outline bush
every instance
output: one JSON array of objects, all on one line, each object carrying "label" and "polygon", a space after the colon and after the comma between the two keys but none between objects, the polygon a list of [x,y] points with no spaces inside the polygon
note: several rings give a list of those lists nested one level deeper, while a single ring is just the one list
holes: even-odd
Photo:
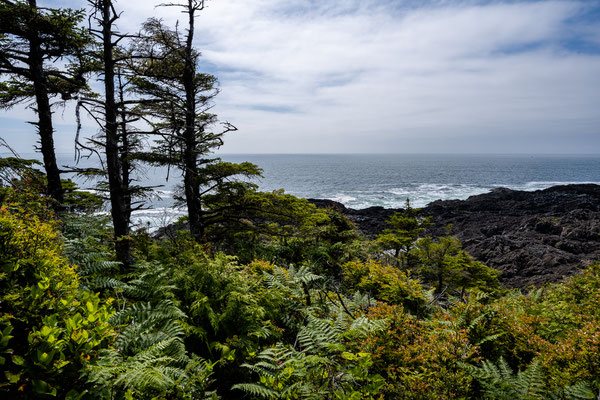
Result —
[{"label": "bush", "polygon": [[349,291],[353,291],[357,290],[369,294],[378,300],[391,304],[402,305],[408,310],[415,313],[423,309],[427,303],[426,299],[427,297],[426,293],[418,281],[410,277],[409,272],[402,271],[395,267],[384,265],[376,261],[368,260],[367,262],[353,261],[344,264],[342,268],[344,283]]},{"label": "bush", "polygon": [[15,214],[4,208],[0,212],[0,299],[2,306],[0,321],[2,356],[0,363],[5,371],[0,389],[13,398],[30,398],[45,395],[52,395],[62,397],[85,391],[85,371],[87,366],[95,361],[100,350],[112,342],[114,335],[107,321],[112,311],[109,305],[100,301],[97,295],[80,289],[76,271],[62,255],[63,247],[53,222],[45,222],[23,210]]},{"label": "bush", "polygon": [[386,329],[379,331],[356,343],[356,348],[373,354],[373,362],[372,373],[381,374],[385,379],[384,394],[386,399],[433,399],[467,398],[472,378],[459,364],[476,359],[476,348],[469,343],[466,332],[459,329],[453,329],[443,321],[438,320],[424,321],[404,312],[400,306],[380,304],[370,310],[367,316],[376,320],[385,319],[387,323]]}]

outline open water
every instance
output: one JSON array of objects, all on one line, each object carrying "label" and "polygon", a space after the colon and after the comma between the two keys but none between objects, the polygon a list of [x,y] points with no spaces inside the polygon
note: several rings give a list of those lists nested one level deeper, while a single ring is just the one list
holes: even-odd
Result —
[{"label": "open water", "polygon": [[[583,183],[600,183],[600,155],[475,155],[413,154],[243,154],[239,155],[221,155],[222,160],[234,162],[250,161],[263,169],[263,178],[255,181],[263,191],[283,189],[288,193],[301,197],[337,200],[350,208],[364,208],[372,206],[380,206],[392,208],[401,207],[408,197],[414,207],[422,207],[437,199],[465,199],[470,196],[487,192],[497,186],[520,190],[537,190],[560,184]],[[180,178],[173,170],[168,181],[165,180],[167,171],[163,168],[152,168],[141,173],[139,177],[142,184],[163,185],[157,191],[157,197],[150,202],[152,209],[136,212],[136,221],[140,224],[149,224],[153,227],[165,225],[186,212],[175,207],[172,197]],[[73,155],[60,154],[59,165],[73,164]],[[79,182],[82,187],[91,187],[91,182]],[[88,161],[82,165],[94,164]]]}]

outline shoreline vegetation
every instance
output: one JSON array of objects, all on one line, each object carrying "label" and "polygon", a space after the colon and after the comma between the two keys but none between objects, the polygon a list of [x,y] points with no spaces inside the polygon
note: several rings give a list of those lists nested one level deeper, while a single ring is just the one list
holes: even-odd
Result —
[{"label": "shoreline vegetation", "polygon": [[[499,281],[500,271],[475,259],[467,250],[478,243],[476,238],[458,239],[470,230],[466,216],[497,224],[477,231],[498,244],[494,251],[503,256],[517,243],[503,230],[516,225],[544,235],[543,245],[585,253],[597,238],[598,187],[583,187],[574,192],[553,189],[526,199],[505,191],[495,191],[493,202],[441,202],[419,211],[408,203],[377,221],[381,229],[366,237],[357,230],[357,218],[332,207],[322,208],[281,191],[261,192],[251,179],[262,175],[259,165],[223,161],[214,153],[236,127],[211,113],[218,88],[216,77],[201,71],[200,51],[193,46],[195,19],[205,6],[203,0],[190,0],[162,5],[178,8],[183,18],[174,28],[150,17],[136,34],[118,31],[120,13],[113,0],[88,0],[89,11],[39,7],[35,0],[0,1],[0,107],[7,109],[22,103],[33,105],[38,118],[33,124],[40,138],[43,163],[14,156],[0,159],[0,397],[11,399],[327,399],[336,400],[433,399],[597,399],[600,392],[600,264],[592,262],[562,282],[511,290]],[[150,182],[133,179],[142,165],[162,166],[181,181],[182,189],[173,197],[187,208],[186,229],[166,229],[159,238],[131,227],[131,213],[142,208],[155,189]],[[54,146],[53,113],[62,102],[75,102],[78,122],[85,114],[97,124],[97,134],[84,139],[78,127],[76,149],[79,158],[94,156],[101,161],[97,168],[58,167]],[[79,190],[64,174],[73,173],[97,181],[96,193]],[[510,215],[528,219],[525,226],[496,214],[490,204],[512,204]],[[545,252],[545,248],[524,241],[514,265],[523,265],[527,252]],[[525,212],[545,205],[552,198],[542,218]],[[109,204],[110,216],[96,215],[102,204]],[[0,147],[10,151],[10,144],[1,138]],[[542,257],[539,268],[553,260]]]},{"label": "shoreline vegetation", "polygon": [[357,231],[355,223],[333,208],[318,208],[303,199],[295,199],[285,216],[244,221],[246,231],[216,227],[211,241],[200,245],[186,230],[164,231],[159,239],[140,229],[131,235],[135,264],[126,270],[116,259],[109,220],[92,215],[89,194],[70,192],[70,211],[51,212],[42,174],[38,173],[1,189],[0,244],[2,256],[0,338],[0,362],[5,371],[0,390],[11,398],[194,398],[251,399],[276,398],[437,399],[441,398],[596,399],[599,390],[600,344],[600,265],[593,264],[562,282],[510,291],[498,283],[499,272],[473,259],[453,235],[430,236],[432,219],[409,207],[394,211],[384,230],[368,239]]}]

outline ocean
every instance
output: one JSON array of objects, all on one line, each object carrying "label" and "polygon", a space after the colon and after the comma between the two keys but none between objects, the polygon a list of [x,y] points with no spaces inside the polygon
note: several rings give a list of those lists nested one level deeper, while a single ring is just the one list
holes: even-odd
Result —
[{"label": "ocean", "polygon": [[[414,207],[422,207],[435,200],[464,199],[470,196],[485,193],[497,187],[531,191],[562,184],[583,183],[600,183],[600,155],[535,155],[381,154],[225,154],[219,156],[225,161],[235,162],[250,161],[263,169],[263,178],[255,181],[263,191],[282,189],[287,193],[300,197],[336,200],[351,208],[363,208],[374,206],[393,208],[402,207],[408,197]],[[157,195],[148,205],[151,209],[135,212],[135,222],[139,225],[148,225],[152,228],[167,224],[185,213],[184,209],[174,207],[172,196],[180,179],[174,171],[166,182],[166,168],[148,168],[139,174],[140,182],[158,186]],[[73,164],[73,155],[59,154],[59,165]],[[82,187],[91,187],[92,183],[79,181]],[[81,165],[94,165],[94,161],[85,161]],[[32,153],[23,157],[34,157]]]},{"label": "ocean", "polygon": [[465,199],[470,196],[487,192],[495,187],[506,187],[519,190],[537,190],[560,184],[579,183],[600,183],[600,156],[542,155],[477,155],[409,154],[347,154],[341,155],[231,155],[223,156],[224,160],[236,162],[247,160],[264,168],[264,178],[258,183],[263,191],[284,188],[286,192],[300,197],[329,199],[338,201],[351,208],[363,208],[374,206],[393,208],[401,207],[408,197],[415,207],[422,207],[437,199]]}]

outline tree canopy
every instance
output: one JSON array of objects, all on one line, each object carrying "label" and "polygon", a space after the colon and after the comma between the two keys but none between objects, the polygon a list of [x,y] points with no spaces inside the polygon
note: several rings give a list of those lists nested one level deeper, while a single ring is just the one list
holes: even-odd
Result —
[{"label": "tree canopy", "polygon": [[40,139],[40,145],[46,173],[48,194],[53,197],[58,208],[64,200],[59,168],[56,161],[54,145],[54,130],[52,116],[52,99],[59,97],[58,103],[71,99],[73,95],[87,86],[85,75],[89,68],[87,53],[90,42],[90,36],[87,31],[79,26],[85,16],[84,12],[58,8],[38,8],[35,0],[21,1],[1,0],[0,8],[0,108],[9,108],[24,102],[30,102],[38,117],[37,121],[31,123],[36,126]]}]

